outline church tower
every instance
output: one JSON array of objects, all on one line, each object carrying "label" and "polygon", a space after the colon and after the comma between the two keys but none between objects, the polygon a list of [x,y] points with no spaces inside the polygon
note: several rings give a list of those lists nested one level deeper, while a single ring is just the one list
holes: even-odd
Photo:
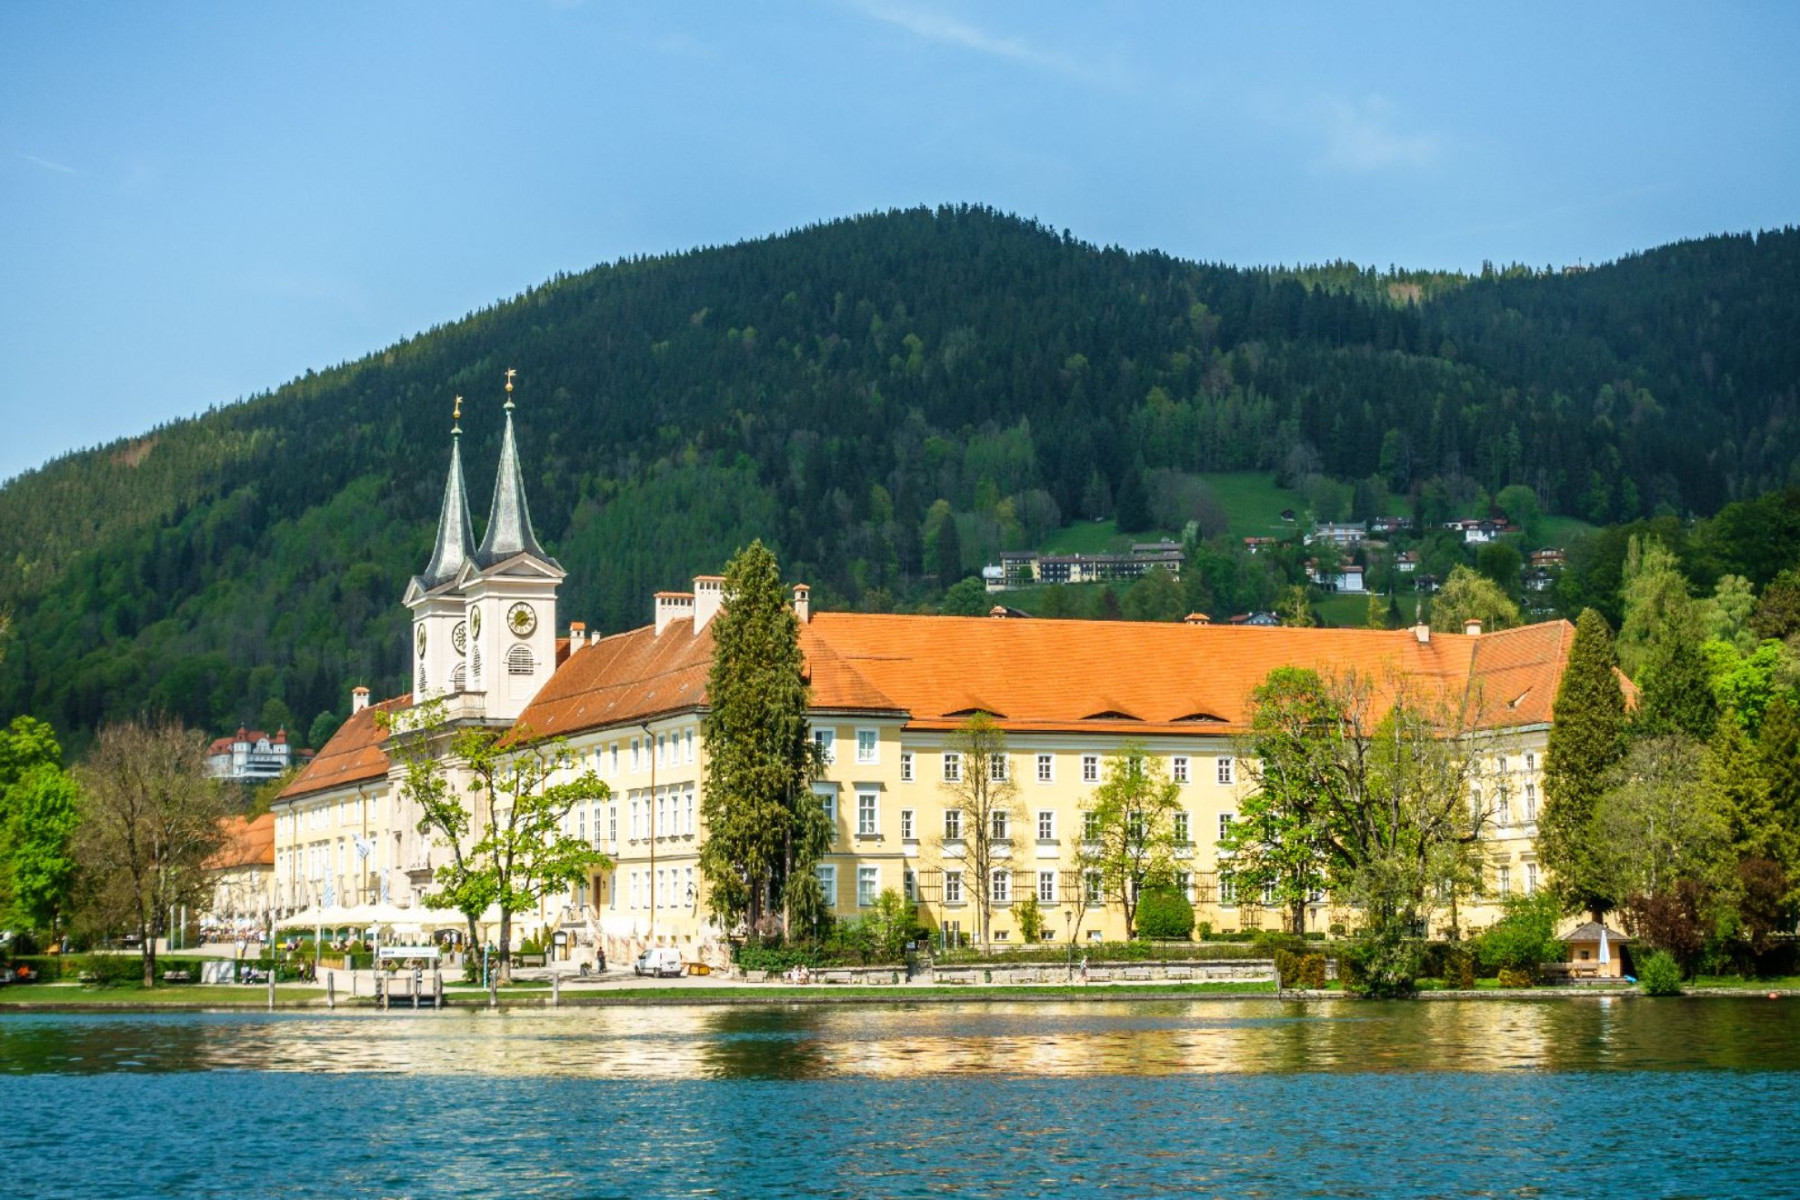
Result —
[{"label": "church tower", "polygon": [[453,418],[452,451],[433,554],[423,572],[410,581],[403,601],[413,614],[411,651],[413,695],[416,701],[463,692],[467,684],[467,629],[465,623],[466,600],[458,579],[476,556],[472,524],[460,457],[460,415],[461,397],[457,397]]},{"label": "church tower", "polygon": [[533,531],[516,446],[513,419],[513,369],[506,372],[505,426],[494,493],[484,537],[460,573],[460,589],[465,599],[468,656],[467,691],[483,694],[487,720],[515,720],[554,671],[557,622],[556,592],[566,572],[542,549]]}]

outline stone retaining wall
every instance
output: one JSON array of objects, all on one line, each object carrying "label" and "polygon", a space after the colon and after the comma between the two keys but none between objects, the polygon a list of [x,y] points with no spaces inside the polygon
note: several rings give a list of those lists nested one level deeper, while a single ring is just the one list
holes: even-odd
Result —
[{"label": "stone retaining wall", "polygon": [[[1184,982],[1263,982],[1275,979],[1273,959],[1235,959],[1198,961],[1087,963],[1086,980],[1091,983]],[[1035,963],[1011,965],[1003,964],[938,965],[931,972],[932,983],[957,985],[984,984],[1058,984],[1082,977],[1079,963],[1071,969],[1068,965]]]}]

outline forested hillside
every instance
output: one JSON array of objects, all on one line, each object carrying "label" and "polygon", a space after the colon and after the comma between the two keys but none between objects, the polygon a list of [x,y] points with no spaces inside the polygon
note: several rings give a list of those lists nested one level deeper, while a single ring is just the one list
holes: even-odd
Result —
[{"label": "forested hillside", "polygon": [[[30,711],[73,733],[152,704],[214,729],[253,719],[327,729],[356,681],[387,695],[402,687],[406,644],[399,594],[426,559],[447,459],[450,398],[464,394],[464,457],[479,518],[498,450],[502,370],[518,368],[518,427],[538,533],[569,570],[561,613],[610,631],[648,620],[650,592],[718,568],[735,547],[759,535],[779,548],[787,575],[814,583],[819,604],[881,608],[933,602],[954,571],[1078,518],[1111,515],[1115,495],[1140,496],[1151,473],[1267,469],[1289,482],[1340,479],[1361,506],[1402,495],[1426,515],[1478,509],[1507,485],[1529,485],[1547,509],[1601,522],[1700,512],[1794,479],[1800,431],[1800,230],[1684,243],[1579,273],[1379,274],[1339,265],[1300,271],[1246,270],[1096,248],[1041,226],[976,207],[863,216],[756,242],[600,267],[247,402],[48,465],[0,489],[0,600],[15,622],[0,680],[0,715]],[[945,564],[945,512],[960,532]]]}]

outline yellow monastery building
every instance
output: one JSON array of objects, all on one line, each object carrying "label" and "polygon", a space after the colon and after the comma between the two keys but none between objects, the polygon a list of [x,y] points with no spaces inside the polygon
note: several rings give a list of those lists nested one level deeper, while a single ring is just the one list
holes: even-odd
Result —
[{"label": "yellow monastery building", "polygon": [[[1416,680],[1442,693],[1478,698],[1493,824],[1485,900],[1460,914],[1465,924],[1491,920],[1497,896],[1538,886],[1533,840],[1551,706],[1574,633],[1562,620],[1499,632],[1384,631],[811,612],[806,587],[792,592],[811,695],[811,726],[829,764],[816,788],[837,835],[818,872],[840,918],[864,913],[888,887],[914,899],[923,925],[975,931],[975,888],[993,898],[992,938],[1017,942],[1009,907],[1029,894],[1041,903],[1044,939],[1111,940],[1125,936],[1118,906],[1074,901],[1088,886],[1077,863],[1083,806],[1101,781],[1105,757],[1128,740],[1143,744],[1180,786],[1180,885],[1215,930],[1278,925],[1282,914],[1220,886],[1215,842],[1248,786],[1236,752],[1251,690],[1273,669],[1287,664]],[[690,592],[657,594],[651,625],[591,640],[577,621],[558,637],[557,586],[564,573],[534,539],[517,459],[509,400],[498,480],[483,541],[476,546],[455,443],[435,552],[404,598],[413,615],[414,691],[374,705],[359,687],[350,718],[275,803],[275,901],[281,912],[334,911],[352,925],[365,913],[406,909],[422,930],[463,927],[459,915],[422,906],[446,851],[418,832],[378,712],[405,713],[418,697],[441,698],[448,718],[557,736],[612,792],[570,814],[569,829],[615,860],[575,893],[516,918],[518,933],[551,935],[564,959],[622,958],[648,946],[678,946],[689,959],[723,960],[725,933],[710,922],[697,854],[706,832],[698,814],[707,752],[700,725],[723,580],[700,576]],[[957,803],[944,784],[970,768],[951,751],[953,731],[975,712],[989,713],[1008,738],[1002,771],[1018,785],[1013,811],[994,835],[994,867],[988,879],[973,879],[960,854]],[[1308,914],[1308,929],[1324,929],[1333,917],[1323,897]]]}]

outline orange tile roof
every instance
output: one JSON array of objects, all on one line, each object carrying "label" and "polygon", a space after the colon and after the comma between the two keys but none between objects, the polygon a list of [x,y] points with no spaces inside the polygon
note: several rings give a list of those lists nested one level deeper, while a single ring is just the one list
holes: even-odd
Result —
[{"label": "orange tile roof", "polygon": [[215,870],[246,866],[274,866],[274,814],[264,814],[256,818],[230,817],[219,821],[225,839],[220,848],[205,864],[207,869]]},{"label": "orange tile roof", "polygon": [[[913,729],[953,729],[973,710],[987,711],[1013,731],[1087,731],[1110,734],[1223,732],[1243,726],[1251,690],[1275,667],[1294,665],[1363,672],[1376,679],[1408,676],[1454,698],[1478,697],[1486,726],[1514,726],[1547,721],[1574,629],[1562,620],[1483,636],[1435,633],[1422,645],[1411,629],[1395,631],[828,613],[816,614],[800,633],[815,710],[905,713]],[[660,637],[649,626],[598,641],[570,657],[519,719],[536,733],[558,735],[641,720],[703,705],[713,642],[709,630],[694,636],[690,618],[671,622]]]},{"label": "orange tile roof", "polygon": [[411,706],[412,695],[406,694],[367,707],[349,718],[279,795],[277,800],[285,800],[338,787],[384,777],[388,772],[389,760],[382,747],[388,735],[376,719],[378,713],[403,711]]}]

